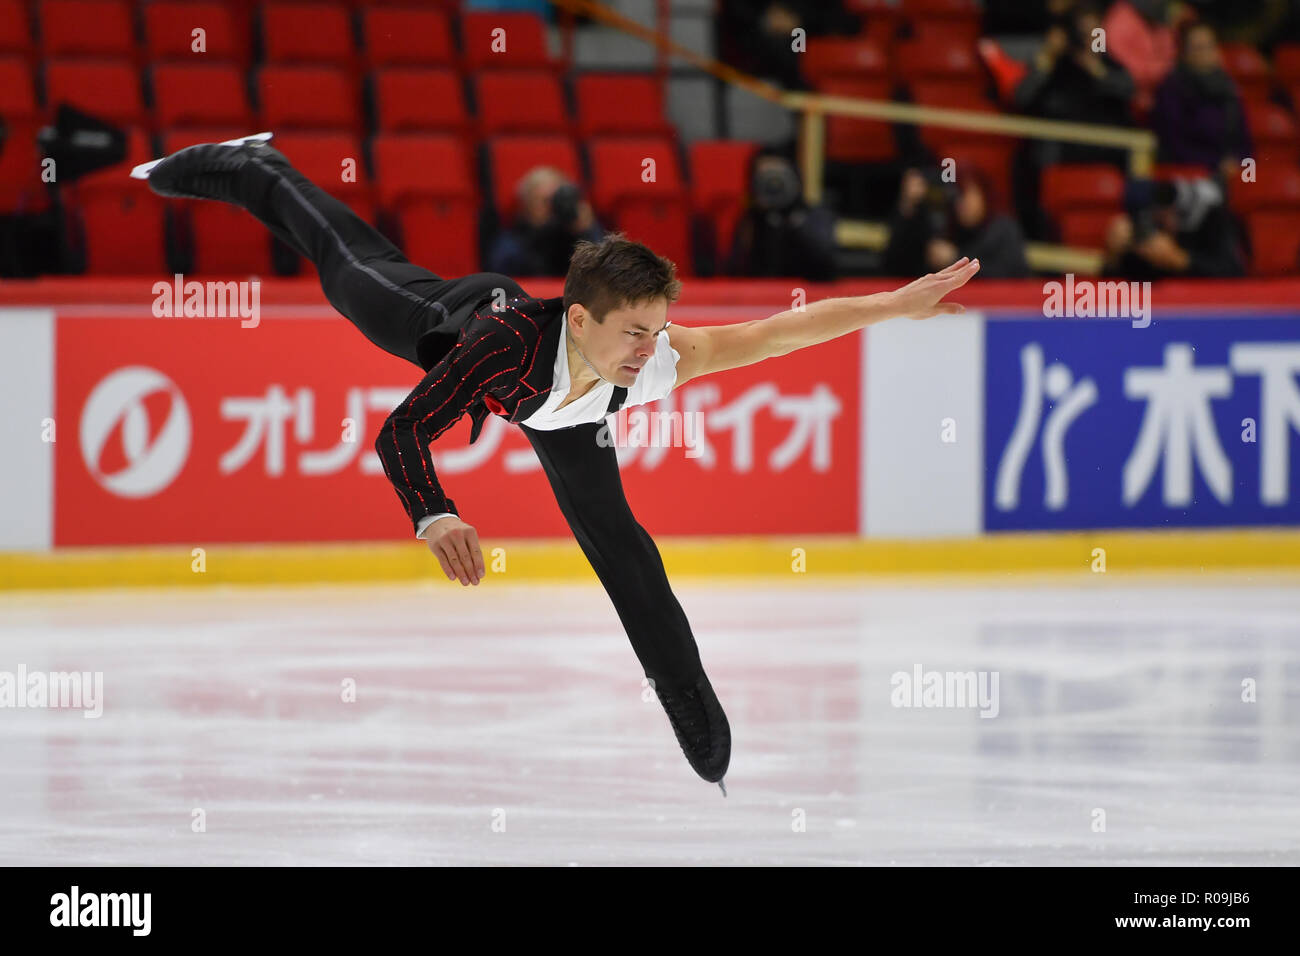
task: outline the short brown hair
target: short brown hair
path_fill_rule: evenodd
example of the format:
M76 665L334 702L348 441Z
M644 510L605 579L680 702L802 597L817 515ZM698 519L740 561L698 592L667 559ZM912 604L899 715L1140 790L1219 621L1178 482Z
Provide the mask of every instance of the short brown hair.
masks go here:
M672 261L659 255L643 244L629 239L620 233L609 233L598 242L583 240L578 242L571 258L564 288L564 303L565 315L573 303L582 304L599 324L611 310L661 298L672 304L680 295L681 283L676 277L676 267Z

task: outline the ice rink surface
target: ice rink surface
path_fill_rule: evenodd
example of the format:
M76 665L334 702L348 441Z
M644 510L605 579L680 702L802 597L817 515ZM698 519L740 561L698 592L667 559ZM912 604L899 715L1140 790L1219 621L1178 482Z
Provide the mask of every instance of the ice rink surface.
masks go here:
M1132 578L1113 574L1063 578L812 580L763 583L675 582L734 733L727 797L692 773L601 589L584 585L448 584L0 594L0 672L103 672L103 716L89 720L78 710L0 708L0 864L812 864L1300 865L1300 579L1257 575ZM996 708L894 706L916 670L997 674Z

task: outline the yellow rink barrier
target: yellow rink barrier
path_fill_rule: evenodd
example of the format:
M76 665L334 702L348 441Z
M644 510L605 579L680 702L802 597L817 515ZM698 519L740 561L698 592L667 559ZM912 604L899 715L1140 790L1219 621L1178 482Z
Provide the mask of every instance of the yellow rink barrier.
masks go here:
M1300 529L1225 529L1200 531L1096 531L1072 533L1004 533L971 538L916 540L863 539L855 536L806 536L706 538L664 537L657 541L669 574L674 577L739 578L957 573L1062 572L1101 578L1098 549L1104 549L1104 574L1113 576L1138 571L1300 570ZM237 584L284 584L406 580L447 581L431 555L419 542L370 542L296 545L197 544L142 548L65 549L35 553L0 553L0 590ZM573 540L488 540L483 543L488 570L486 582L595 581L595 575ZM202 571L197 570L196 548L202 548Z

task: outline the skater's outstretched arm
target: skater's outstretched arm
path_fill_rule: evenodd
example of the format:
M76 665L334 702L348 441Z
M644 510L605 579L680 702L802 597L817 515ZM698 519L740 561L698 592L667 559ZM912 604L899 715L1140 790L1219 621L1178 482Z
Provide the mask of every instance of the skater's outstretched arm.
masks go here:
M476 530L461 520L453 500L442 492L433 465L430 444L456 423L485 392L508 392L517 386L518 375L527 351L522 339L514 334L496 334L489 323L471 323L462 333L454 348L437 363L383 424L375 441L375 451L418 533L422 517L448 512L450 517L439 518L425 528L425 540L449 579L458 579L462 585L478 584L486 572Z
M966 284L979 270L978 260L962 259L938 273L930 274L896 290L866 296L825 299L763 319L728 325L690 328L672 325L671 344L679 354L675 387L705 374L750 365L855 332L874 322L904 316L919 319L965 311L961 305L942 301L947 295Z

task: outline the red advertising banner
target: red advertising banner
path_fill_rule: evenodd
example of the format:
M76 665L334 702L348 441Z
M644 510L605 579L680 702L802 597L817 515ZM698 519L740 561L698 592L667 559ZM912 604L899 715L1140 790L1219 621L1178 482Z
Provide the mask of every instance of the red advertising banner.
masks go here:
M374 437L387 415L421 379L419 368L379 351L342 318L265 318L247 329L236 319L78 317L59 317L56 334L55 546L174 543L409 539L411 526L373 451ZM652 534L856 533L858 526L860 348L855 337L688 383L659 402L622 411L610 431L633 512ZM434 463L445 490L481 535L506 537L569 535L536 457L519 428L492 415L472 447L466 418L434 445ZM694 325L689 308L674 308L673 322Z

